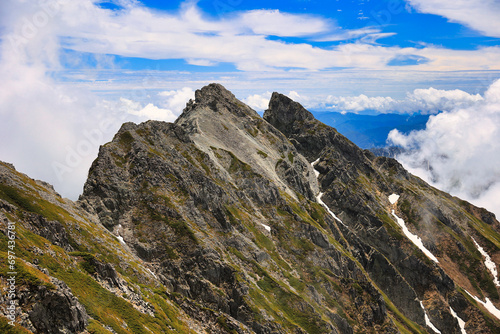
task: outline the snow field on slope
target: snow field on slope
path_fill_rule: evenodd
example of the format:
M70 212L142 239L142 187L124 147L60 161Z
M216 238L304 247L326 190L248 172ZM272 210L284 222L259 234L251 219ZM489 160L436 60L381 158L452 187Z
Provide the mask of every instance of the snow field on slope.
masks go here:
M435 333L440 334L441 334L441 330L440 332L432 323L429 318L422 302L423 301L419 301L420 303L420 305L424 312L425 317L425 321L426 325L432 329Z
M331 216L336 220L345 226L346 226L342 221L341 219L336 216L326 204L326 203L323 202L321 198L322 197L324 193L320 192L319 193L316 197L317 202L324 207ZM318 158L318 159L311 163L311 164L317 179L320 174L314 167L314 166L318 161L319 163L320 158Z
M474 238L472 238L473 241L477 248L481 254L485 259L485 265L491 273L492 274L494 278L493 283L498 287L500 287L500 283L498 279L498 274L496 265L486 251L478 244Z
M399 217L395 214L395 210L393 208L392 213L392 214L395 218L398 224L402 228L404 233L407 237L409 239L430 259L436 263L439 263L438 259L424 246L422 241L420 237L410 232L405 223L404 220ZM389 201L393 204L397 203L399 196L395 194L393 194L389 196Z
M452 316L456 318L459 324L459 326L461 330L461 334L467 334L467 332L465 330L465 321L462 320L450 306L450 311L452 315Z

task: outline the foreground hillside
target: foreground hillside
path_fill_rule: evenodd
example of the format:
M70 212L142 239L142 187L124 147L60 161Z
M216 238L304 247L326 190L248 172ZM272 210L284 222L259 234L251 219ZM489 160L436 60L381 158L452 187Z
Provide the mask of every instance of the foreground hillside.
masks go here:
M317 121L303 106L275 92L263 119L221 86L213 83L196 92L196 100L190 102L175 124L155 121L124 124L111 143L102 146L90 170L83 194L76 203L62 198L47 184L18 173L10 164L0 163L0 274L2 287L0 333L412 333L500 333L499 288L496 263L500 263L500 224L491 213L443 193L406 172L397 161L364 152L332 128ZM18 307L11 313L9 291L13 292ZM15 284L8 280L14 267ZM15 327L8 325L14 317Z

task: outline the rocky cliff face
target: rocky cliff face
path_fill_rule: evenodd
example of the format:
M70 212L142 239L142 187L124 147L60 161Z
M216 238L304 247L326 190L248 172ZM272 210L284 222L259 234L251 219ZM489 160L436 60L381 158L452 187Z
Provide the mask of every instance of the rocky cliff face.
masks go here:
M77 203L62 199L49 187L16 172L11 165L0 163L1 242L7 246L9 222L16 222L18 255L16 265L26 273L18 283L23 293L15 315L19 326L9 329L39 333L77 332L104 333L369 333L495 333L500 331L500 322L494 305L499 305L498 285L485 254L497 262L500 257L499 223L490 213L436 190L408 173L394 159L378 158L358 148L333 129L317 121L303 106L275 92L263 119L220 85L212 84L199 90L175 123L151 121L140 124L125 123L112 141L102 147L90 170L84 192ZM8 255L2 251L1 274L7 273ZM8 288L8 281L1 280L2 287ZM8 326L3 319L0 328Z
M331 209L336 212L344 224L346 238L351 246L357 249L354 254L374 281L393 301L398 308L407 310L406 316L423 325L424 315L418 301L422 301L433 324L443 332L452 332L452 309L459 309L465 319L476 319L477 315L463 312L477 313L469 307L465 307L468 294L462 292L474 290L479 295L492 293L490 298L498 299L498 285L495 285L474 244L474 239L481 239L483 244L489 244L491 253L498 254L498 244L496 236L499 227L498 222L490 215L486 218L468 204L435 189L405 171L397 161L383 157L377 158L367 151L362 151L333 129L318 122L303 107L280 94L274 93L264 118L283 132L303 155L311 161L317 159L315 166L319 173L320 188L325 193L324 200ZM397 216L403 218L411 232L421 238L424 247L437 259L433 261L406 237L402 238L398 228L394 229L394 220ZM388 199L391 193L400 196L395 204ZM284 113L293 113L286 117L280 117ZM445 308L437 311L437 305ZM479 328L487 327L478 323ZM468 332L475 331L469 327ZM459 331L456 325L454 331Z

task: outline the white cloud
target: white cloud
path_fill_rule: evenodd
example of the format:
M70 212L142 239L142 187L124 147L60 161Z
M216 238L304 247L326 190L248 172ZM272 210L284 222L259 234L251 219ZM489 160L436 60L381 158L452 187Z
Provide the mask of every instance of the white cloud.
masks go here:
M206 66L206 67L218 65L216 64L218 63L207 59L195 59L189 58L185 60L188 64L200 66Z
M262 111L267 109L269 104L269 103L272 93L268 91L266 93L262 94L253 94L242 100L243 102L252 108L256 110Z
M433 114L443 111L454 109L458 107L467 107L475 104L483 100L482 96L478 94L470 94L461 90L443 90L430 87L427 89L416 89L412 92L408 92L404 98L400 99L395 99L389 96L381 96L369 97L363 94L356 96L337 96L320 94L308 95L295 91L291 91L286 95L292 99L300 103L306 108L315 109L327 109L344 113L347 112L359 113L364 111L386 113L414 113L418 112L426 114ZM263 110L267 109L271 94L269 91L263 94L253 94L242 100L247 104L253 108L259 110Z
M390 97L369 97L363 94L352 97L342 97L328 96L326 101L329 105L328 108L343 112L355 112L355 113L366 110L370 110L385 111L391 110L394 105L396 101Z
M0 120L0 159L14 164L18 170L31 176L51 183L62 195L76 199L81 192L92 161L96 157L99 145L109 140L123 122L134 118L127 119L118 113L114 105L99 98L88 89L80 87L76 89L71 86L56 82L50 71L60 69L59 57L61 50L57 36L58 25L64 1L40 2L40 5L22 1L3 1L0 5L0 16L2 39L0 51Z
M156 120L171 122L175 121L177 117L171 110L166 109L162 109L150 103L144 107L139 103L125 98L121 98L120 101L122 104L121 109L127 113L133 115L138 116L142 118Z
M493 0L442 0L438 1L432 0L407 0L414 8L421 12L439 15L447 18L451 21L463 24L488 36L500 37L500 8L500 2Z
M109 140L123 122L155 118L173 120L183 109L186 101L194 95L191 88L178 89L188 84L199 86L213 81L213 73L210 78L201 74L163 73L154 72L152 78L142 72L108 71L73 73L74 82L57 81L54 77L72 76L60 62L65 48L94 56L99 68L113 68L113 57L98 55L113 55L154 59L185 59L193 64L208 66L221 62L235 64L240 70L268 72L220 74L221 82L234 87L242 87L249 98L255 91L255 82L264 83L258 88L264 91L284 87L298 91L300 85L309 85L310 90L292 96L308 106L325 100L309 93L323 87L346 89L338 75L362 88L366 83L361 76L373 75L362 69L387 69L386 64L397 55L416 55L430 59L428 63L415 66L406 66L406 70L479 70L499 68L500 47L493 47L470 51L450 50L435 47L413 48L385 47L364 42L346 43L337 47L319 48L306 43L296 44L269 39L267 34L313 38L338 33L340 28L323 18L265 10L258 14L287 22L286 32L272 21L258 27L254 21L244 22L256 12L242 12L231 17L208 20L193 2L189 1L176 13L149 10L134 0L119 0L124 10L112 11L100 8L94 0L48 0L44 1L0 0L0 118L0 159L12 162L22 171L51 183L64 195L75 199L80 192L91 162L95 158L99 145ZM359 70L355 73L323 70L338 67L352 67ZM381 33L377 31L361 31L350 34L356 38ZM262 106L266 95L253 97L255 104ZM149 97L151 91L172 90ZM288 68L306 69L301 72L283 71ZM104 100L95 91L114 98ZM71 64L78 67L83 62L75 61ZM79 52L72 52L71 57L79 57ZM128 102L133 109L124 109ZM392 71L397 77L402 72ZM239 80L243 75L247 82Z
M412 172L444 190L452 193L479 205L483 205L500 217L500 151L500 95L500 79L492 84L485 94L483 99L467 107L458 108L430 117L425 130L413 132L406 136L394 129L389 135L389 139L392 143L410 149L410 153L397 158Z
M374 34L379 34L381 30L376 28L370 27L365 28L349 30L345 30L339 29L338 31L334 31L333 34L329 34L325 36L322 36L314 38L314 41L321 42L338 41L347 40L364 36Z
M81 192L92 160L96 157L99 145L110 139L124 120L115 111L99 101L90 91L77 89L55 83L47 74L43 65L29 65L11 60L7 62L3 62L0 66L2 77L0 84L0 144L1 160L14 163L17 169L31 176L51 183L63 195L76 199Z
M429 113L436 113L440 111L445 111L460 107L468 107L484 99L478 94L473 95L458 89L452 90L439 90L431 87L427 89L415 89L412 93L408 93L404 99L394 99L390 97L369 97L363 94L351 97L346 97L328 96L326 102L328 108L343 112L347 112L376 111L384 113L392 112L403 113L412 113L416 112Z
M391 32L383 33L373 28L345 31L325 19L308 15L283 13L275 10L262 10L242 12L229 18L207 20L194 2L188 2L176 13L150 10L129 0L125 9L113 12L96 6L92 0L71 1L67 0L47 0L47 3L59 3L58 14L51 17L52 41L61 38L66 48L82 52L154 59L185 59L192 64L207 66L223 62L235 64L238 69L246 71L271 70L294 68L313 70L321 70L338 67L385 69L392 59L409 55L429 59L425 64L417 64L406 67L424 70L461 70L500 69L500 47L487 47L476 50L450 50L431 46L415 48L385 47L373 44L377 38L392 36ZM336 40L343 38L358 38L357 42L326 48L319 48L306 43L288 43L267 38L270 34L285 37L301 37ZM23 29L22 23L17 30L19 36Z
M240 17L240 24L252 30L255 34L268 36L272 35L284 37L291 37L308 36L327 31L330 29L330 24L323 19L307 15L299 15L280 12L279 10L252 10L247 12L242 13Z
M263 94L253 94L242 100L249 106L257 110L262 111L267 109L269 104L270 99L273 94L268 91ZM311 100L308 96L302 95L295 91L291 91L286 95L291 99L302 104L307 107L308 106L315 104L315 102Z
M185 107L187 102L191 99L195 99L195 91L191 88L185 87L179 90L163 91L158 94L161 98L160 105L164 108L170 109L174 115L180 115Z
M165 91L158 93L160 108L152 103L147 103L145 107L139 102L124 98L120 98L120 108L123 112L140 117L143 120L159 120L169 122L174 122L181 113L190 99L194 99L195 93L192 89L188 87L181 88L183 89L169 91Z
M308 96L302 95L295 91L290 91L287 95L289 98L306 106L308 106L309 105L311 100Z

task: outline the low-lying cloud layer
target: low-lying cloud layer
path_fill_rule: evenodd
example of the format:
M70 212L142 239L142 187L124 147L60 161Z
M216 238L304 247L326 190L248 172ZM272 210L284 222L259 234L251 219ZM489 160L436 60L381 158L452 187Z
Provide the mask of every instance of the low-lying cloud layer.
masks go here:
M144 105L133 100L137 94L129 94L115 101L102 99L92 91L89 86L73 86L53 79L53 72L62 69L61 58L62 50L59 38L61 12L72 3L65 1L45 1L36 6L29 2L6 0L0 4L0 19L2 23L0 51L0 71L2 79L0 83L0 160L15 163L17 169L31 176L52 183L58 192L75 200L81 192L91 163L97 156L99 146L110 140L124 121L140 122L151 118L169 121L175 120L182 110L186 101L195 93L189 89L161 92L155 98L157 105L149 104Z
M395 130L390 133L388 139L391 143L409 149L410 153L399 156L398 160L413 173L421 177L441 189L468 200L493 212L500 218L500 80L496 80L485 93L483 98L467 107L459 107L430 117L425 130L413 132L406 136Z
M444 111L471 106L484 99L480 94L470 94L461 90L440 90L431 87L427 89L416 89L412 92L407 92L405 99L397 99L387 96L381 96L369 97L363 94L358 96L332 96L334 95L309 97L290 90L288 96L294 100L301 103L307 108L329 110L343 113L348 112L357 113L371 111L382 113L402 113L409 114L419 112L425 114L435 114L441 111ZM245 99L245 103L258 110L265 110L271 95L270 91L262 94L254 94Z
M419 112L431 114L459 107L466 107L482 100L480 94L472 95L460 90L439 90L432 87L428 89L416 89L411 93L407 93L406 99L394 99L390 97L369 97L365 95L361 95L353 97L344 97L328 96L327 100L328 108L338 111L355 112L355 113L367 110L372 110L384 113L392 112L403 113L412 113Z

